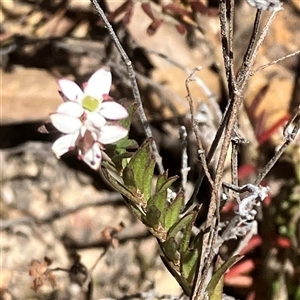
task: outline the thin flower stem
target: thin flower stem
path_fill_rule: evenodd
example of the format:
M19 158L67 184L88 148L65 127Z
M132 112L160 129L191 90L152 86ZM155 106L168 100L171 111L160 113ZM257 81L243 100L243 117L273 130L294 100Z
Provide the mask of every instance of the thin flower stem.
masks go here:
M233 56L232 58L233 52L233 38L234 20L234 14L235 4L235 0L230 0L230 6L229 23L229 33L228 31L229 36L228 38L229 50L231 61L231 67L233 63Z
M185 192L186 192L187 186L188 174L190 170L190 167L188 167L188 162L187 143L187 131L185 126L181 126L180 129L180 138L182 142L182 164L181 171L182 179L181 184L183 192ZM186 204L186 199L185 200L184 204L185 202ZM186 193L185 193L185 197L186 197Z
M197 68L196 67L187 79L185 84L187 92L187 96L186 96L189 103L191 115L191 123L193 131L195 135L196 141L197 141L198 151L204 173L207 177L210 184L211 184L212 188L214 187L214 183L211 177L205 155L205 153L201 140L197 131L197 126L194 117L194 107L193 100L191 96L190 87L189 89L189 84L192 80L193 75L196 71L200 71L202 69Z
M253 67L255 59L258 53L258 51L265 38L272 23L274 19L279 11L274 11L271 15L269 19L264 27L260 36L256 44L252 54L251 56L246 63L245 67L242 73L241 74L242 79L240 82L240 89L243 90L244 90L245 86L248 81L248 80L251 75L251 68Z
M250 41L243 59L243 64L240 71L238 75L238 80L237 78L238 83L243 82L245 79L245 75L247 71L248 69L249 71L249 66L251 58L255 44L256 39L258 35L260 23L261 21L262 10L257 10L257 12L255 18L254 25Z
M132 63L121 44L115 32L107 18L103 10L96 0L90 0L95 7L98 13L103 20L115 44L125 63L127 67L128 73L132 86L133 93L134 99L139 105L137 109L140 118L144 128L147 137L152 139L151 145L155 156L159 171L161 174L165 171L162 162L161 155L160 157L157 146L153 136L151 128L144 111L142 102L136 78L135 72L133 68Z
M207 164L209 164L211 161L214 155L217 148L220 144L220 141L224 130L228 121L232 107L232 103L233 102L229 101L225 109L224 115L218 128L214 139L208 153L206 157ZM204 172L202 168L200 168L198 177L196 181L192 195L186 205L184 209L186 212L195 201L204 177Z
M233 140L232 146L231 163L231 178L232 184L237 185L238 185L238 150L239 146L238 142L234 141ZM236 193L234 193L233 195L239 202L240 198L239 195Z
M220 0L219 5L220 24L221 34L222 49L224 61L224 65L226 74L227 82L228 84L230 81L231 66L230 64L231 60L230 59L229 46L228 31L227 12L227 8L226 1L224 0Z
M251 72L251 76L252 76L256 73L270 66L278 63L284 60L297 55L300 54L300 50L296 51L283 57L282 57L267 64L262 66Z

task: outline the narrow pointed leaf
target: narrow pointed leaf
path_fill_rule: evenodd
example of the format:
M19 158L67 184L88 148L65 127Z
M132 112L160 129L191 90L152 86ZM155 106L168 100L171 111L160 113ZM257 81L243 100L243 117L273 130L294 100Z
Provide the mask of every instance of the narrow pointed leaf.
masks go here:
M163 249L164 253L168 259L168 260L172 261L175 265L178 265L179 263L180 256L178 251L177 250L178 246L174 238L173 237L168 239L163 243L161 244Z
M124 186L125 185L127 187L134 187L135 189L136 185L135 179L134 177L134 173L132 169L128 167L127 166L123 173Z
M180 243L180 252L182 253L186 252L189 246L189 243L191 238L192 228L196 219L197 215L197 213L195 213L194 212L193 217L190 222L187 223L183 230L183 236Z
M104 176L114 189L119 192L131 201L136 205L140 206L140 202L134 194L126 187L114 177L110 174L108 170L104 168L101 169Z
M187 226L188 226L189 223L193 222L196 212L192 212L186 215L176 223L172 226L168 232L168 238L175 237L177 233Z
M192 249L194 250L188 249L185 253L181 253L181 271L183 275L191 285L192 285L194 278L196 269L198 265L199 257L199 253L198 249Z
M159 210L160 214L159 222L164 228L165 220L165 213L167 201L167 192L166 190L157 193L152 196L147 203L147 212L148 210L148 206L150 209L153 205L154 206Z
M165 218L167 203L167 190L173 183L177 178L177 176L173 176L175 177L171 177L165 181L160 180L161 185L159 189L157 189L157 192L148 200L148 204L146 205L150 206L154 205L160 210L161 214L160 218L160 222L163 227L165 226Z
M128 164L123 171L124 177L128 169L129 170L132 170L134 174L135 186L137 190L141 193L146 201L150 198L151 194L151 188L153 175L155 164L155 158L151 151L150 141L152 141L148 139L147 141L143 143L133 156Z
M168 171L163 172L165 173L159 175L157 179L156 186L156 192L158 192L161 188L162 185L167 181L168 177Z
M171 187L172 184L177 180L179 176L173 176L169 178L164 182L162 183L159 189L156 187L157 192L159 192L165 190L166 190Z
M210 298L210 300L221 300L223 299L222 294L223 296L224 279L224 276L222 276L215 288Z
M148 226L153 227L159 224L159 221L161 216L161 212L155 205L151 205L153 206L147 207L146 218L145 216L145 221Z
M206 291L209 297L210 298L213 294L217 285L227 270L240 260L241 260L243 256L239 255L237 255L232 257L228 260L215 272L208 285L206 289Z
M181 189L177 194L176 197L170 205L167 211L165 218L165 226L166 230L168 230L177 222L179 218L180 212L184 204L184 193Z

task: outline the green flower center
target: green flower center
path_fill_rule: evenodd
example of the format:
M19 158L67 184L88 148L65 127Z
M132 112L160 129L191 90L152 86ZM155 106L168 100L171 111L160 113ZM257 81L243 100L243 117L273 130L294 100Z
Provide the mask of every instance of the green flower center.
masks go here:
M83 108L90 111L94 111L98 108L99 104L100 101L97 99L90 96L87 96L83 99L82 104Z

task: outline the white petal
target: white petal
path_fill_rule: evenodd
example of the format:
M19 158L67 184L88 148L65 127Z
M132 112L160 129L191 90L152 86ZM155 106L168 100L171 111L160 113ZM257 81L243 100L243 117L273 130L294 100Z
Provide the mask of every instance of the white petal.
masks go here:
M96 170L99 169L101 162L101 151L98 144L96 142L91 149L87 151L83 157L83 161L91 167L91 168Z
M75 147L75 143L78 136L78 133L74 133L76 134L68 134L61 137L56 140L52 146L52 149L55 154L57 158L59 158L64 154L69 151L70 151L70 148Z
M124 127L116 125L106 125L101 128L100 133L98 137L98 141L103 144L108 144L113 143L123 138L127 135L128 131Z
M70 80L66 79L61 79L57 81L62 92L70 101L74 101L80 103L83 97L83 92L77 84Z
M100 109L100 113L106 118L112 120L116 120L123 119L127 117L128 117L128 113L126 109L121 105L113 101L102 102Z
M99 69L101 70L96 71L89 79L84 91L85 95L90 96L96 99L101 100L102 100L102 95L105 94L109 94L109 92L111 85L112 81L112 77L110 72L103 69Z
M98 131L106 124L106 121L104 117L98 113L94 112L87 112L87 118L85 121L85 125L87 129L93 132Z
M60 131L67 134L70 133L74 133L79 130L82 124L82 122L77 118L76 118L59 113L54 113L50 115L51 120L53 125Z
M79 103L72 102L68 101L70 102L65 102L60 105L57 110L57 113L60 113L77 118L79 118L84 112L84 110L81 105L77 104Z

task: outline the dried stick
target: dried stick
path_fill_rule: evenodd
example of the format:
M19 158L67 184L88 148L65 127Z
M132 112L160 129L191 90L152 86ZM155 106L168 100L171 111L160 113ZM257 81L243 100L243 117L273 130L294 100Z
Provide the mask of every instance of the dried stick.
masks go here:
M128 73L132 86L133 93L134 99L139 105L137 109L147 137L152 139L151 144L153 152L155 156L158 167L161 174L165 171L162 163L162 159L159 154L157 146L153 136L151 128L144 111L142 102L138 86L136 79L135 72L133 68L132 63L121 44L119 40L105 14L103 10L98 3L97 0L90 0L95 7L98 13L103 20L115 44L125 63L127 67Z
M217 232L215 229L215 224L214 212L212 213L208 213L208 217L205 225L205 229L210 228L210 232L204 235L202 245L202 251L201 258L197 272L195 276L196 280L194 282L193 292L192 296L192 300L198 299L208 271L207 264L205 267L205 254L208 249L213 249L215 244L216 244ZM191 115L191 123L193 131L195 135L198 147L198 151L201 162L201 171L203 171L212 187L213 193L214 194L216 193L215 186L209 171L208 166L205 155L205 152L198 134L196 124L194 118L194 109L193 102L190 91L189 87L189 83L193 75L197 70L202 70L199 68L195 68L186 81L187 98L189 102ZM208 259L211 260L211 252ZM215 212L215 207L213 207L213 208ZM202 269L204 271L202 274ZM210 208L212 207L210 204ZM213 252L213 256L215 255Z
M186 80L185 84L187 92L187 96L186 97L189 103L191 115L191 123L193 132L194 132L198 148L198 152L203 170L204 170L204 174L207 176L208 180L212 187L213 188L214 187L214 183L212 179L209 171L204 149L201 140L197 131L197 126L194 117L194 109L193 100L191 96L190 88L189 87L189 83L193 80L192 77L196 71L200 71L202 69L200 68L195 68Z

